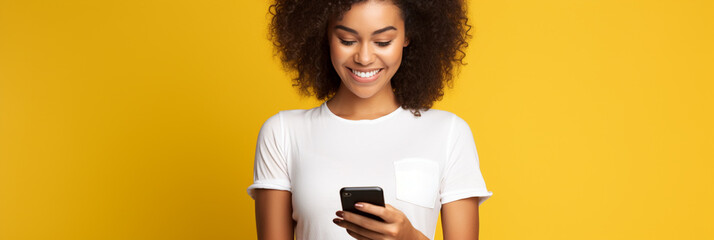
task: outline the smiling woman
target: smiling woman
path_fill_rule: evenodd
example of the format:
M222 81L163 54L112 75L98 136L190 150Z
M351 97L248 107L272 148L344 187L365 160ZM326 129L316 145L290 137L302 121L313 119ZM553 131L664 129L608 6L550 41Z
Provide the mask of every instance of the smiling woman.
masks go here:
M356 4L342 16L338 17L329 22L327 37L330 48L330 58L333 66L342 81L335 97L327 103L331 109L338 109L339 102L349 102L351 98L357 98L368 99L374 97L375 101L385 101L390 103L386 112L399 106L395 98L390 81L399 68L402 60L403 48L407 46L409 42L405 35L404 24L398 7L391 3L370 1L362 4ZM349 113L341 112L337 115L349 115ZM354 109L348 109L349 112L354 112Z
M264 123L259 134L255 157L254 182L247 191L256 200L256 216L259 239L350 239L433 239L437 220L441 211L445 239L478 239L478 206L490 196L480 171L478 155L469 125L455 114L430 108L434 102L442 97L444 86L452 81L454 68L460 65L468 36L464 3L460 1L329 1L304 3L300 1L278 1L271 6L272 19L271 34L273 42L286 70L296 72L295 83L303 93L325 101L321 106L310 109L281 111ZM340 211L339 189L353 186L380 186L384 191L385 207L362 203L355 204L356 209L380 217L383 221L372 220L351 212Z
M338 90L341 85L339 69L332 67L333 62L331 50L338 39L332 37L328 38L328 32L333 33L336 29L327 26L334 21L344 21L345 17L352 18L359 16L345 16L351 8L361 5L373 11L379 10L374 6L385 6L385 9L374 12L365 12L361 19L371 21L376 17L388 21L381 25L373 21L376 28L371 31L361 33L363 37L375 38L375 42L370 42L379 46L395 45L395 42L388 42L388 36L372 36L373 32L397 21L403 22L402 29L395 25L396 30L385 31L385 34L404 34L402 39L411 41L408 47L402 49L400 71L394 72L390 82L399 105L414 112L417 116L421 110L429 109L435 101L440 100L443 95L443 88L451 82L454 76L454 70L460 66L464 57L464 49L469 38L465 3L459 0L439 1L369 1L359 0L339 1L326 0L307 3L297 3L293 1L278 1L269 8L274 17L270 26L271 38L286 70L296 73L295 83L304 95L313 95L321 100L330 99ZM358 29L364 31L363 23L359 22L353 26L343 24L341 32L356 34ZM357 47L364 43L353 38L343 43ZM387 12L392 13L395 18L387 19ZM368 2L389 3L373 5ZM379 40L375 37L385 37ZM351 32L346 29L356 30Z

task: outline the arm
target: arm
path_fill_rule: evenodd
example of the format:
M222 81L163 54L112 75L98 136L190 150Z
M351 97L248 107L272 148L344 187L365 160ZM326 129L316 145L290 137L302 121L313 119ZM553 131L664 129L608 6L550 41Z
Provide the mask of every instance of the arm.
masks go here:
M479 227L478 197L473 197L450 202L443 205L441 211L441 217L443 233L446 240L463 239L478 239Z
M258 239L263 240L290 240L294 239L294 229L295 223L292 219L292 209L291 192L282 190L260 189L255 189L255 206L256 222Z

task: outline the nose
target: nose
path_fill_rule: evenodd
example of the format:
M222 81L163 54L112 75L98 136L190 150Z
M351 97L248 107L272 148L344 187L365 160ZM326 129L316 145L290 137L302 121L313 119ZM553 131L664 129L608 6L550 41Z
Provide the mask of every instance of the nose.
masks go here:
M374 53L372 47L368 44L361 44L361 45L358 51L354 56L354 60L355 62L360 64L361 65L370 65L375 59Z

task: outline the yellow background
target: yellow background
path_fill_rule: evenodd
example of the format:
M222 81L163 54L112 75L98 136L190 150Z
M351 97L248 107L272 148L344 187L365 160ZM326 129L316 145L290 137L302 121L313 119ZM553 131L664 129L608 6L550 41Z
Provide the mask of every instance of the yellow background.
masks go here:
M299 97L275 58L267 38L267 1L16 1L0 0L0 239L250 239L255 237L253 202L244 190L251 184L255 141L262 122L280 110L315 107L318 101ZM481 239L713 239L714 123L714 3L710 1L555 0L537 1L470 1L470 15L474 30L465 66L451 91L435 108L451 111L465 119L473 130L486 183L495 195L481 206Z

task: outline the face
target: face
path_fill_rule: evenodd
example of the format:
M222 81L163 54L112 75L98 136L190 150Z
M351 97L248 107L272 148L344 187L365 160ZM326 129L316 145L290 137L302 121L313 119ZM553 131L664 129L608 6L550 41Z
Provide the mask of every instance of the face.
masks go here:
M344 15L341 19L333 19L328 26L328 38L332 63L342 82L339 92L345 88L355 95L361 98L370 98L378 94L393 94L390 82L400 65L402 57L403 47L407 46L408 42L405 38L404 22L399 8L389 1L370 1L355 4Z

